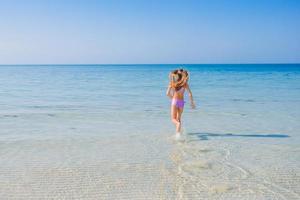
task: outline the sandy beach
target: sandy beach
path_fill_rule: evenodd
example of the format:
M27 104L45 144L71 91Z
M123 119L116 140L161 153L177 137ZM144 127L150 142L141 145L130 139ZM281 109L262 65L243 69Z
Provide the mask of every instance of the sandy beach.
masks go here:
M299 153L300 148L290 147L283 148L277 145L267 146L263 144L256 144L254 150L252 138L247 138L232 142L234 135L221 134L217 136L208 134L207 138L214 137L227 138L222 141L218 139L199 142L198 134L191 134L186 136L186 141L180 142L174 141L172 137L157 135L149 137L134 136L118 138L114 137L107 139L96 137L81 137L70 139L26 140L1 142L1 185L0 193L2 199L299 199L299 165L294 157L289 156L290 152ZM277 140L275 136L267 136L262 140ZM274 159L274 153L280 157ZM282 163L282 157L287 158Z

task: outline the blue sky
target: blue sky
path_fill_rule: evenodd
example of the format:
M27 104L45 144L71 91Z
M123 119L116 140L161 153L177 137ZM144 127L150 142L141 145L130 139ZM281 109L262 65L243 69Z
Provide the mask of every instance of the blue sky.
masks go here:
M138 0L97 0L51 0L47 1L29 0L24 1L8 0L0 0L0 64L88 64L155 63L296 63L300 63L300 1L296 0L222 0L175 0L171 1L161 0L148 1Z

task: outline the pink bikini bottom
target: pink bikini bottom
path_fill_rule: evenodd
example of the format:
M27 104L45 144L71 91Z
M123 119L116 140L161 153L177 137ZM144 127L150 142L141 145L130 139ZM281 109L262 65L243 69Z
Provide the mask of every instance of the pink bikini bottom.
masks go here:
M184 103L185 103L183 99L178 99L174 98L173 100L172 98L172 105L177 107L178 108L183 108L184 107Z

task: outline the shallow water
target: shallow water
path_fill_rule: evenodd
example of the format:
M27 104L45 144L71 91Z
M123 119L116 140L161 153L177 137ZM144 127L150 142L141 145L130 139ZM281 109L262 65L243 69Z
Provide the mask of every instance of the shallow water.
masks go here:
M169 101L165 96L168 72L178 66L150 65L112 65L106 66L86 65L74 66L0 66L0 196L6 199L65 199L248 199L300 199L300 175L300 65L185 65L191 74L190 84L197 106L197 110L191 110L187 104L183 117L185 141L177 142L172 139L174 128L170 121L169 112Z

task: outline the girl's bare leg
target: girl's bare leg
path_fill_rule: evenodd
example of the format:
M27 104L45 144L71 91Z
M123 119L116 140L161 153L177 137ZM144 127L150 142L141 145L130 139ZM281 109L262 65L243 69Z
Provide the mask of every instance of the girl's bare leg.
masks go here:
M176 108L177 107L172 105L171 108L171 118L173 123L175 124L176 128L176 132L179 132L180 130L180 123L177 118L178 114L178 109Z
M179 123L179 124L177 132L180 132L181 130L181 124L182 126L181 120L181 116L183 112L183 108L178 108L177 113L177 120Z

